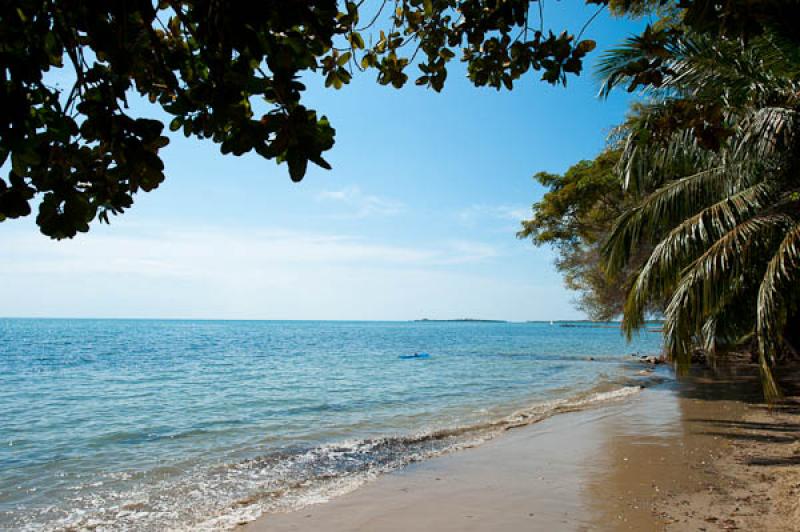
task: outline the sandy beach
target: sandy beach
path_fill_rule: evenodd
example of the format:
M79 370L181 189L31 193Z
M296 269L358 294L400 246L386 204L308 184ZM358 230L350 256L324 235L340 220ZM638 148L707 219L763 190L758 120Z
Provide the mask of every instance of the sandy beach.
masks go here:
M800 530L800 409L793 402L771 409L760 403L754 378L746 375L698 379L648 388L631 398L596 408L558 415L531 426L512 430L483 445L413 465L383 477L349 494L290 513L266 515L241 528L249 532L318 530L336 531L363 531L606 530Z

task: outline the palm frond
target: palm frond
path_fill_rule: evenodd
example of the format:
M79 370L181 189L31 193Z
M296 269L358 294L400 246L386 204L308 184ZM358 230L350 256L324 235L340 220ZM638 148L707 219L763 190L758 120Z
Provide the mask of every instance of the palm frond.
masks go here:
M771 365L775 363L775 349L786 322L786 314L785 299L783 295L786 285L797 281L798 270L800 270L800 223L788 231L769 262L759 290L757 304L757 330L760 350Z
M681 371L688 365L692 351L699 346L714 357L747 338L757 339L759 365L766 398L773 399L781 395L773 370L779 357L790 353L787 320L800 312L800 135L800 48L768 31L746 42L712 38L683 31L675 42L649 27L640 37L630 39L602 58L598 72L603 79L601 95L625 83L630 90L644 85L645 102L633 105L633 113L615 132L614 141L622 154L616 171L627 195L636 199L635 207L626 210L614 224L602 249L604 267L613 276L629 268L643 241L655 247L632 277L624 310L623 329L629 336L644 323L648 306L664 300L665 350Z
M748 274L757 260L765 260L763 252L782 230L793 223L792 217L782 213L755 216L737 225L716 241L683 272L665 311L665 349L669 357L683 367L688 364L694 339L699 335L708 316L725 303L725 299L750 282L754 282Z
M700 255L717 239L735 227L738 223L762 209L771 198L774 187L763 182L722 200L683 221L666 235L655 247L631 287L625 309L626 332L630 333L642 324L650 301L666 297L672 290L679 279L683 269Z
M742 121L740 138L732 146L733 155L740 159L745 159L765 161L771 158L784 156L788 147L793 145L797 133L798 117L798 111L790 108L771 106L758 109Z
M688 176L673 180L644 198L638 206L624 213L615 223L603 248L603 253L608 271L613 274L620 271L627 262L632 252L642 238L655 237L689 217L693 216L707 207L727 198L731 192L728 178L733 168L727 167L714 167Z

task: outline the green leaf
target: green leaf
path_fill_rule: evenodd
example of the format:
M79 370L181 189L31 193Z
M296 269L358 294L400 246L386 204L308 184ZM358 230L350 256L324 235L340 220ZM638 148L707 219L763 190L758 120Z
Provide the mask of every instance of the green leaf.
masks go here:
M339 67L346 65L350 60L352 56L351 52L345 52L337 59L337 63Z
M352 32L349 36L349 40L352 46L357 49L362 49L365 47L365 43L361 35L357 32Z
M290 151L287 155L287 161L289 168L290 176L293 182L297 182L301 181L305 175L307 168L308 159L294 151Z
M583 40L576 46L576 50L583 54L588 53L592 51L596 48L596 42L593 40Z

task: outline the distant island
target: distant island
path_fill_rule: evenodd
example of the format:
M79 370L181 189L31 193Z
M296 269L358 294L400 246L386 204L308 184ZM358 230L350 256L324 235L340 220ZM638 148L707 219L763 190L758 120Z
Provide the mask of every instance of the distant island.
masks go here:
M421 319L413 320L415 322L468 322L491 323L509 323L505 320L498 320L476 319L469 318L451 319L432 319L425 318Z

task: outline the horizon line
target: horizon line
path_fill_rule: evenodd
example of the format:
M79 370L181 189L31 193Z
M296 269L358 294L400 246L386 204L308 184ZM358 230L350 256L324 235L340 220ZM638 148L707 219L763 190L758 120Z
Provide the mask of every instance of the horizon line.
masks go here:
M417 322L421 323L430 322L444 322L483 323L489 322L498 323L522 323L577 322L615 323L619 320L564 319L509 320L501 319L467 318L422 318L400 319L333 319L327 318L323 319L273 318L223 318L159 317L102 317L80 316L0 316L0 320L82 320L135 321L223 321L240 322L244 321L261 322L310 322L315 321L338 322L390 322L394 323Z

